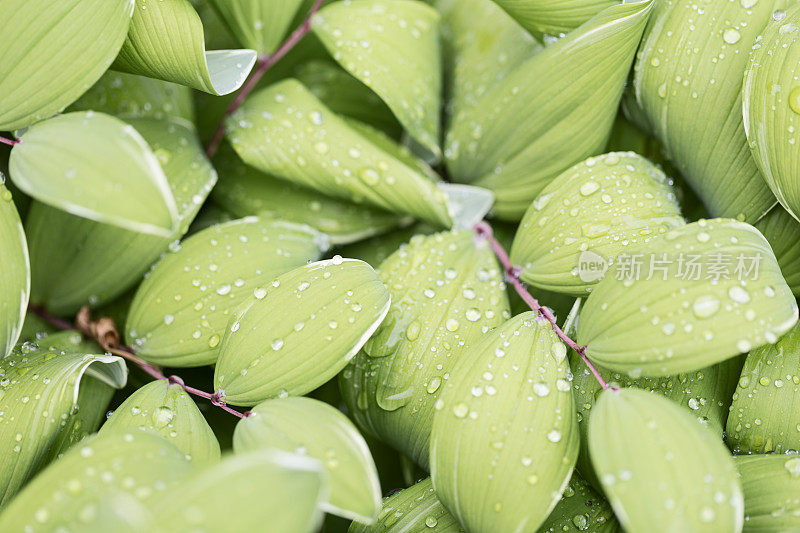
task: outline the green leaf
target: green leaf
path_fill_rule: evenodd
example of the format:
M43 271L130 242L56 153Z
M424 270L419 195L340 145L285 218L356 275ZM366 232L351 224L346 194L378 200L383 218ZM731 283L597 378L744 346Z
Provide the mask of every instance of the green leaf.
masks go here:
M220 176L219 186L214 188L212 195L215 202L238 217L255 215L308 225L328 235L333 245L357 241L375 234L380 234L405 222L401 216L386 211L323 195L311 189L271 176L243 163L228 144L224 143L213 159Z
M138 430L158 433L185 454L186 458L199 467L204 467L218 462L220 458L220 446L214 434L192 399L180 385L161 380L156 380L138 389L121 404L108 419L101 429L100 433L130 433Z
M800 389L792 378L800 373L800 327L796 326L773 345L766 345L749 353L744 364L728 417L726 441L735 454L770 453L787 453L800 449Z
M556 35L567 32L579 26L607 7L619 4L619 0L493 0L515 18L529 31L534 34L543 33Z
M800 240L796 239L800 231L800 224L790 214L780 207L776 206L755 225L768 241L775 255L784 278L795 296L800 296Z
M215 95L225 95L238 90L245 81L257 59L257 52L253 50L221 50L206 52L202 22L188 0L137 0L127 37L113 65L113 69L173 82Z
M423 175L378 147L329 110L296 80L290 79L275 84L251 96L241 108L227 120L228 137L232 145L244 162L262 171L316 190L326 195L371 205L394 212L408 214L441 226L450 226L452 222L445 195Z
M0 92L3 96L0 106L0 131L20 129L58 113L74 101L102 76L119 51L129 27L135 0L61 0L56 3L49 0L4 0L0 6L0 48L3 52L0 62Z
M657 395L636 389L622 389L617 391L609 390L602 393L592 413L589 429L589 444L592 461L608 498L617 517L626 531L651 531L655 528L664 531L742 531L744 504L735 466L729 453L716 434L702 427L692 415L676 404Z
M274 450L260 450L228 457L214 467L198 472L190 478L164 492L159 500L151 506L155 524L167 531L224 531L237 532L265 530L292 533L310 533L317 531L322 519L320 506L327 496L325 473L317 460Z
M472 230L415 237L381 264L379 270L381 279L389 289L393 304L380 328L341 375L342 393L350 412L358 424L400 451L424 468L428 464L429 439L434 413L434 405L456 362L475 341L508 318L508 302L500 270L493 253L484 240L475 238Z
M744 518L747 531L759 532L792 531L800 529L800 503L797 496L800 491L800 458L795 456L775 455L735 456L735 462L738 469L745 500Z
M568 482L578 455L578 430L566 347L556 335L548 321L533 311L516 316L473 344L454 367L437 402L430 444L431 475L437 495L467 530L477 532L533 530L542 524L557 503Z
M797 42L800 20L800 9L793 4L787 11L775 11L767 24L752 50L742 89L743 123L753 158L767 184L782 206L797 220L800 215L800 189L795 182L796 169L800 159L794 146L798 138L794 131L800 124L800 85L797 80L800 57L800 47ZM762 8L766 15L770 12Z
M773 343L796 323L798 312L794 297L783 279L768 243L756 229L747 224L727 219L701 220L678 228L614 259L614 270L595 286L582 311L577 331L577 344L588 345L586 354L594 361L609 368L633 376L663 376L700 369L767 343Z
M776 2L737 2L725 0L710 0L698 11L681 2L659 2L636 61L633 85L637 115L647 120L649 128L663 144L666 152L714 217L728 217L755 223L776 201L764 182L748 148L742 121L741 81L748 59L748 52L770 18Z
M191 90L187 87L151 78L118 72L109 71L92 87L70 106L70 111L96 111L116 116L123 119L138 118L170 119L179 118L189 121L195 120Z
M83 376L91 376L117 388L124 386L127 378L127 370L122 358L106 355L94 355L63 349L61 345L55 342L41 349L34 344L24 344L0 362L0 412L4 413L0 419L0 449L6 450L0 463L0 506L5 506L40 465L78 403L81 384ZM4 531L12 529L0 528Z
M542 45L537 41L492 0L438 0L435 4L442 17L442 32L445 78L446 107L449 117L465 112L477 106L484 94L523 62L542 50Z
M440 114L441 74L438 13L431 7L419 2L407 0L354 0L345 3L335 2L322 9L312 19L312 29L338 63L355 77L368 86L384 100L411 137L438 158L440 154Z
M133 231L161 236L170 236L177 230L178 214L175 201L164 173L155 154L145 140L133 127L112 116L91 112L75 112L56 117L32 126L12 150L9 165L11 177L20 189L37 200L75 215L118 226Z
M249 415L238 423L234 435L233 446L236 453L259 449L276 449L292 452L303 450L302 454L319 460L327 472L330 486L330 496L323 508L334 514L362 522L373 523L381 508L381 491L376 467L366 443L348 418L338 410L325 403L309 398L298 397L268 400L256 406Z
M451 177L455 180L488 188L496 194L495 213L503 219L519 220L530 203L553 178L574 164L600 152L606 144L614 120L630 66L653 3L649 0L609 7L571 33L520 64L484 94L475 106L453 117L445 143L445 152Z
M595 533L615 533L622 530L607 500L595 491L590 484L580 477L577 473L573 473L571 478L560 499L551 513L538 530L542 532L550 532L589 531Z
M138 355L151 362L174 367L206 365L215 362L219 353L219 346L232 311L244 300L279 275L318 258L327 247L325 237L307 227L251 217L208 228L188 238L158 262L138 290L131 307L126 325L126 338Z
M394 493L383 500L383 507L376 524L369 525L353 521L347 533L395 533L414 532L447 533L465 533L457 521L439 500L436 495L430 478L425 478L412 486Z
M600 157L592 157L563 172L545 188L527 210L515 237L511 252L511 263L523 266L522 279L540 288L580 296L588 294L605 273L601 269L589 268L593 264L607 266L607 262L630 247L645 243L673 228L684 224L669 178L649 161L632 152L613 152Z
M4 184L4 176L0 172L0 258L2 258L2 276L0 276L0 354L3 358L10 352L20 336L24 321L30 293L30 264L26 237L11 193Z
M85 440L37 476L10 504L0 516L0 531L24 531L28 529L55 531L61 528L71 531L102 532L107 531L151 531L146 510L164 497L165 491L190 475L194 469L179 450L161 437L150 433L136 431L131 433L98 435Z
M312 263L284 274L269 282L264 280L230 317L221 346L214 377L215 389L230 403L237 405L252 405L276 396L306 394L328 381L342 370L375 331L386 316L391 300L389 293L373 269L364 262L337 256L329 260Z
M390 232L346 245L337 249L340 255L363 260L375 268L379 267L381 263L416 235L428 235L435 232L435 228L425 223L417 223L408 227L400 228Z
M216 173L204 153L192 124L181 120L131 119L130 123L142 135L154 152L167 180L178 207L179 228L169 236L148 235L76 216L38 202L33 202L26 224L32 261L32 301L45 304L51 312L58 314L73 314L84 305L98 306L114 299L141 280L143 274L169 246L183 235L216 181Z
M211 0L211 3L220 15L242 46L262 53L271 54L277 49L289 29L295 17L306 2L302 0L283 0L279 1L269 0Z

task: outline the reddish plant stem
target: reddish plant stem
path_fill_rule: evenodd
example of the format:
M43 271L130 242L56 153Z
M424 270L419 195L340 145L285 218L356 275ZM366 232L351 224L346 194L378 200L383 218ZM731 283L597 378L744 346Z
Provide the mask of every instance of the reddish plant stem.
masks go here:
M10 139L0 136L0 143L5 145L14 146L21 143L21 140L18 140Z
M247 81L241 88L236 96L227 109L206 148L206 153L209 158L215 155L225 134L225 119L236 111L241 106L263 77L272 67L295 47L311 29L311 21L313 16L320 8L324 0L316 0L303 22L273 54L260 54L256 69Z
M581 346L567 335L558 325L555 317L550 309L540 304L526 289L520 278L522 267L512 265L509 255L500 243L494 236L491 226L486 221L481 221L474 226L475 232L487 240L490 244L491 248L503 267L508 281L527 305L548 320L557 336L568 346L577 352L604 390L611 388L617 390L605 381L597 369L586 356L586 346Z
M99 342L105 350L135 364L154 379L165 380L172 384L180 385L188 393L209 400L212 404L237 417L244 418L249 416L249 411L242 413L228 406L218 393L212 394L187 385L181 377L173 375L168 377L163 374L159 368L145 361L136 355L133 349L125 346L103 346L99 339L91 339ZM77 326L65 320L49 314L42 305L29 304L28 309L53 326L61 330L80 330Z

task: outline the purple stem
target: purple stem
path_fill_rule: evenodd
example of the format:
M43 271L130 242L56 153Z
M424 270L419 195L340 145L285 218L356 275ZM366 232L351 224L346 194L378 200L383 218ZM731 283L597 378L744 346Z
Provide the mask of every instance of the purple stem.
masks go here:
M5 145L14 146L21 143L21 140L16 140L10 139L0 136L0 143Z

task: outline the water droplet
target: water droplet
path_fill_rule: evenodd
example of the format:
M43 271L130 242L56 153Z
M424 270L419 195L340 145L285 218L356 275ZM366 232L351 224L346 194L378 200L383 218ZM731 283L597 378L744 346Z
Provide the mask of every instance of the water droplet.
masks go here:
M469 408L465 403L462 402L457 404L453 408L453 412L456 417L460 418L464 418L468 414Z
M720 303L718 299L711 295L705 295L697 298L693 304L693 313L698 318L707 318L715 314L719 308Z
M723 39L726 43L731 44L735 44L740 40L741 36L740 32L733 28L728 28L723 34Z
M588 181L581 185L580 189L580 194L584 196L588 196L592 194L597 191L600 187L596 182L592 181Z
M794 88L790 91L789 98L789 104L792 111L797 114L800 114L800 86Z

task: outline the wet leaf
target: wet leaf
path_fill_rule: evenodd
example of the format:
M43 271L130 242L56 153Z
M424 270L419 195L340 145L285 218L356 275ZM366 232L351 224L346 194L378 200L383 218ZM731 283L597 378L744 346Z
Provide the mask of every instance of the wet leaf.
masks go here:
M2 276L0 276L0 354L4 357L10 352L20 336L25 318L30 292L30 264L26 237L11 193L4 184L4 176L0 172L0 258L2 258Z
M800 296L800 240L796 239L800 231L800 224L785 210L776 206L754 226L764 235L769 243L779 264L782 274L795 296Z
M78 531L150 531L147 508L164 497L165 490L189 476L194 469L179 450L161 437L150 433L136 431L131 433L98 435L87 439L41 473L12 501L0 516L0 531L24 531L28 529L54 532L58 527Z
M127 377L127 370L122 358L106 355L94 355L61 349L57 343L39 350L35 344L24 344L0 362L0 412L4 413L0 419L3 428L0 432L0 449L4 450L0 467L0 506L5 506L28 479L38 468L59 434L64 428L78 401L83 376L96 378L116 388L124 387ZM12 529L0 527L4 531Z
M279 1L269 0L211 0L212 4L243 47L271 55L280 45L292 22L306 2L305 0L283 0Z
M746 72L742 91L744 128L753 158L770 189L784 208L797 219L800 214L800 189L795 184L796 169L798 162L797 149L793 147L798 138L794 131L800 124L800 86L797 82L800 47L797 42L800 22L800 9L793 5L786 11L776 11L768 18L770 2L759 10L765 13L759 27L763 32L756 40ZM765 28L763 21L768 21Z
M34 301L45 304L51 312L59 314L72 314L88 303L95 306L111 301L139 281L144 273L170 245L183 235L216 181L216 173L205 156L193 126L184 120L129 119L129 123L142 135L154 152L163 171L178 207L179 228L169 236L156 236L136 232L73 215L38 202L34 202L26 222L33 267L32 276L32 296Z
M613 152L602 156L590 158L563 172L545 188L527 210L516 235L511 251L512 263L523 266L522 279L540 288L579 296L586 295L605 274L608 262L627 249L647 242L673 228L684 224L669 178L649 161L632 152Z
M376 468L366 442L346 416L330 405L310 398L297 397L268 400L256 406L249 416L238 423L233 441L234 451L240 453L257 449L276 449L292 452L303 450L302 454L318 460L327 471L331 494L322 508L331 513L361 522L372 523L381 508L381 491Z
M471 346L455 366L437 402L430 444L431 475L437 495L471 533L532 530L541 525L557 503L568 482L578 454L578 430L566 348L545 318L530 311L516 316Z
M199 366L215 362L228 320L232 312L240 303L278 275L318 258L327 247L324 237L307 227L251 217L210 227L188 238L158 262L138 290L131 307L126 325L126 337L139 355L149 361L170 366Z
M797 456L773 455L735 456L735 462L739 472L745 500L744 518L746 531L759 532L792 531L800 528L800 474L800 460Z
M704 202L712 216L735 218L755 223L776 201L764 182L748 148L742 121L741 81L748 59L749 50L769 19L776 2L710 0L700 10L685 2L676 1L660 2L654 13L635 65L633 84L637 114L646 120L650 129L661 142L675 165Z
M37 200L72 214L139 232L165 237L174 234L178 225L178 211L166 177L155 154L142 136L131 126L112 116L93 112L75 112L56 117L35 125L26 131L21 142L12 149L9 165L11 177L19 188Z
M494 0L516 19L529 31L535 34L542 33L556 35L567 32L579 26L604 9L621 2L617 0Z
M464 531L455 519L438 499L434 491L431 479L427 478L407 488L396 492L384 499L382 509L376 524L371 525L355 522L350 526L348 533L396 533L416 531L424 531L432 533L463 533Z
M773 345L766 345L750 352L747 357L734 395L727 424L727 442L735 454L770 453L786 453L800 449L800 378L794 379L800 372L800 329L797 325Z
M105 72L119 51L129 27L135 0L61 0L56 3L49 0L5 0L0 7L0 50L4 51L0 60L0 92L3 96L0 106L0 131L17 130L58 113L73 102Z
M508 303L502 276L492 251L484 240L476 238L471 230L413 237L408 245L393 254L380 265L379 272L392 297L392 307L380 328L341 375L341 389L350 412L359 424L424 467L428 462L428 444L434 413L434 405L455 364L470 345L508 318Z
M653 527L666 531L742 531L744 504L736 469L731 456L716 434L702 427L692 415L678 405L657 395L637 389L622 389L618 391L609 390L602 393L592 414L589 427L589 444L592 462L617 517L626 531L651 531Z
M574 531L607 532L611 533L621 531L621 528L609 504L602 495L597 493L590 484L581 478L577 473L573 473L571 478L560 499L553 510L538 531L545 533L550 533Z
M223 95L234 92L242 86L258 58L255 50L229 50L205 51L204 34L201 20L188 0L137 0L127 37L113 65L113 69L178 83L215 95Z
M445 195L423 175L382 150L329 110L296 80L285 80L254 94L228 121L228 139L244 162L264 172L316 190L326 195L371 205L394 212L408 214L441 226L449 226L453 223Z
M252 405L279 395L303 395L315 389L338 374L375 331L386 316L391 300L389 293L373 269L363 261L336 257L297 268L272 280L263 280L232 314L223 338L214 376L215 387L229 403L237 405Z
M523 62L485 93L474 107L454 117L447 134L445 152L451 177L455 180L491 189L496 195L495 213L503 219L518 220L530 203L553 178L574 164L603 150L614 120L630 66L652 6L650 0L609 7L565 37Z
M189 121L195 120L191 90L187 87L147 77L119 72L109 71L92 87L70 106L70 111L96 111L116 116L123 119L138 118L150 118L162 120L173 118L179 118Z
M403 217L390 212L323 195L311 189L271 176L243 163L226 142L213 159L220 176L220 184L212 191L212 196L217 203L235 215L241 217L255 215L308 225L328 235L334 245L360 240L366 237L386 231L400 224Z
M577 331L577 340L580 345L588 345L587 356L607 368L637 377L641 375L655 377L696 370L776 340L797 322L797 305L781 274L776 260L767 242L754 227L727 218L700 221L677 228L615 259L614 271L597 284L582 311Z
M139 431L148 431L158 433L185 454L186 458L199 467L204 467L218 462L220 458L220 446L214 434L193 400L180 385L157 380L140 388L128 397L114 412L108 419L101 429L101 434L112 433L124 434Z
M433 8L422 3L406 0L354 0L350 2L329 4L312 18L312 29L336 61L380 96L392 110L411 137L438 158L439 154L441 74L439 34L439 15Z

